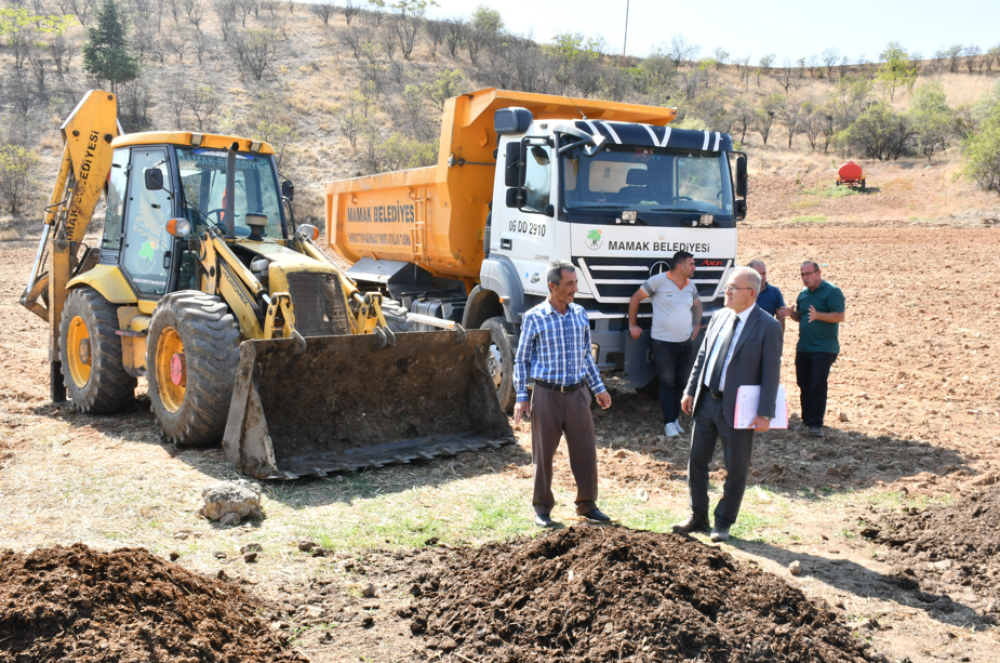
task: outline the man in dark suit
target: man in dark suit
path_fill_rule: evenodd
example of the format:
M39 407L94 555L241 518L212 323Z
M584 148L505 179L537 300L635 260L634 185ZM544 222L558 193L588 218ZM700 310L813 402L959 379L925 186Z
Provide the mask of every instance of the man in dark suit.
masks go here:
M681 405L684 412L694 416L688 475L691 517L673 527L675 532L685 533L708 529L708 497L709 467L717 440L721 440L727 474L722 497L715 511L715 524L711 532L712 542L729 541L729 530L736 521L746 486L754 432L766 432L774 416L782 350L782 331L779 322L755 305L761 286L761 276L750 267L738 267L731 272L725 294L725 307L713 315L698 353ZM734 429L734 417L738 387L746 385L760 385L761 393L757 414L750 429Z

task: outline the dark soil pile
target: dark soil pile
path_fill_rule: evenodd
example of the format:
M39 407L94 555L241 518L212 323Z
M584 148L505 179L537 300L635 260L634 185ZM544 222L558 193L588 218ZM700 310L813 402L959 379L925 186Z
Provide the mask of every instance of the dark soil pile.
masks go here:
M1000 484L985 489L973 491L946 505L936 505L920 510L912 507L883 517L862 531L862 535L890 546L890 558L901 570L903 575L921 579L964 585L980 596L1000 598Z
M160 663L255 662L301 661L300 657L284 649L262 619L254 615L260 605L232 582L199 576L140 549L121 549L104 553L77 543L71 547L56 547L23 554L10 551L0 552L0 663L70 661L86 663L156 661Z
M812 604L803 594L772 575L737 562L730 555L685 536L633 531L624 528L579 526L521 542L492 544L476 549L456 549L446 569L413 589L421 597L412 605L411 630L431 650L455 651L464 660L499 663L696 660L718 662L849 662L879 660L828 611Z

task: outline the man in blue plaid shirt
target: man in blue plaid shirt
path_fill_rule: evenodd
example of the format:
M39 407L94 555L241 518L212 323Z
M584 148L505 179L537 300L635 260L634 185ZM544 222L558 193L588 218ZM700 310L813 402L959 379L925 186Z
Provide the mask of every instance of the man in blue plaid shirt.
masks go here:
M525 413L531 417L535 523L542 527L554 526L550 514L555 502L551 487L553 459L563 433L566 438L571 469L577 485L576 511L588 521L606 523L611 520L596 507L598 487L596 441L587 386L603 409L611 407L611 398L604 386L591 353L590 327L587 312L573 301L577 289L577 276L571 262L557 261L549 264L547 278L550 295L546 301L531 309L523 316L514 369L514 381L517 397L514 413L515 423L519 424ZM527 384L529 376L535 381L529 405Z

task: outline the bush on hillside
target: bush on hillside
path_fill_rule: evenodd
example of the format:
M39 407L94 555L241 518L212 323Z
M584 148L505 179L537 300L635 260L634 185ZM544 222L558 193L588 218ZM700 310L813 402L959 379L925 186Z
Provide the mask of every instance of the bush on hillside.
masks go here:
M846 139L850 147L857 150L865 157L877 159L881 161L889 159L895 160L907 153L914 135L914 131L907 117L894 111L891 107L883 103L877 103L866 110L847 131Z
M964 146L964 155L967 160L963 171L966 176L975 181L984 189L1000 195L1000 94L994 94L992 104L986 104L982 111L982 120L978 130L970 135ZM1000 93L1000 84L997 84L995 92Z

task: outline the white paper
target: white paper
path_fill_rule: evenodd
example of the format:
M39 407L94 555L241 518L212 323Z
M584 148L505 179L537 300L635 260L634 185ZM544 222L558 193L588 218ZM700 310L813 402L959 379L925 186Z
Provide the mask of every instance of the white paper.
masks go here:
M761 389L760 385L747 385L738 387L734 420L734 429L749 429L757 415ZM777 389L775 409L775 417L770 420L770 429L787 429L788 425L786 394L784 385L779 385Z

